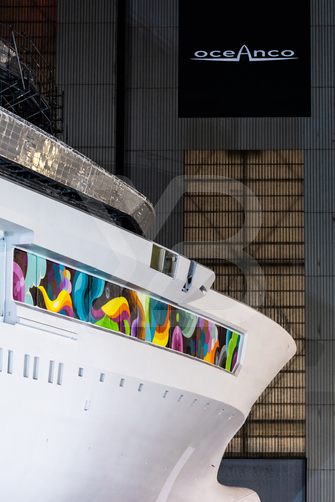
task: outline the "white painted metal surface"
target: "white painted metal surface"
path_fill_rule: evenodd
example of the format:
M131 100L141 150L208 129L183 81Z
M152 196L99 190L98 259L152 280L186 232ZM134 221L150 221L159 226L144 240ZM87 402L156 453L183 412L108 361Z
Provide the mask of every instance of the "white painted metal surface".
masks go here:
M1 283L7 295L3 310L5 322L0 323L0 428L1 434L0 483L3 500L14 502L135 502L258 501L258 497L249 490L221 487L216 480L218 467L226 445L241 426L255 400L295 352L295 345L291 337L277 324L246 306L212 291L188 303L186 307L247 334L241 364L236 375L184 355L77 321L10 302L11 276L4 258L5 248L2 252ZM50 256L68 257L89 271L96 270L176 303L186 303L182 288L188 260L183 257L175 280L150 269L151 243L123 230L6 181L0 180L0 228L3 232L8 252L11 246L28 243L35 250L42 248L49 250Z
M0 178L1 209L0 220L0 228L10 234L17 233L21 244L32 244L33 248L47 250L48 256L69 257L74 265L84 266L93 272L97 270L124 283L130 284L177 303L186 303L194 298L203 296L199 289L203 285L209 289L215 278L213 271L198 264L192 287L186 294L181 290L185 284L191 260L179 255L174 279L150 268L152 242L132 233L94 217L8 181Z

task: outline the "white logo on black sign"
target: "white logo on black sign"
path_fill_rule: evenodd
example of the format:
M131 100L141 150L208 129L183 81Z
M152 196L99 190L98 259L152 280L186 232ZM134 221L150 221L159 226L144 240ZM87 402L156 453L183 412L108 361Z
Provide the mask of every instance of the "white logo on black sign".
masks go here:
M264 50L258 49L251 51L246 45L242 45L239 51L227 50L214 50L210 51L202 50L197 50L191 60L218 62L239 62L242 58L247 59L251 62L278 61L296 60L298 58L293 50L289 49L279 50L280 49Z

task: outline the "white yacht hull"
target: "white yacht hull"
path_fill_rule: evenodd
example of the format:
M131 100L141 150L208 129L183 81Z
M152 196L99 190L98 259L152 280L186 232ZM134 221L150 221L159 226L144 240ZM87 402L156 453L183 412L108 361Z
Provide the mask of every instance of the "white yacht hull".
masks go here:
M0 330L1 365L0 382L0 414L1 434L0 481L3 500L18 502L73 502L164 501L238 500L235 493L234 498L222 498L224 489L216 483L217 472L225 446L244 421L244 414L223 401L226 389L222 388L222 401L193 392L192 381L203 378L197 361L187 360L172 353L103 332L93 336L84 332L75 340L33 328L1 324ZM152 380L148 368L154 361L162 368L157 382ZM221 370L199 363L212 374L213 381L220 380ZM171 386L171 373L180 373L180 386ZM53 383L50 383L50 361L54 361ZM64 364L60 381L58 373L59 363ZM30 356L28 368L25 364L25 354ZM129 367L136 369L137 378L129 371Z
M190 263L185 257L179 256L175 277L170 277L151 268L152 242L0 178L0 283L0 429L1 433L0 490L2 499L11 502L204 502L259 501L257 495L246 489L222 487L217 481L217 471L226 446L243 423L256 399L295 352L295 345L288 333L274 322L248 307L211 290L202 295L200 285L212 283L211 275L200 265L188 294L183 290ZM236 366L231 372L216 366L216 359L204 361L181 352L166 343L164 347L63 315L53 313L38 304L27 306L24 296L17 298L13 284L13 250L22 248L91 275L96 274L153 297L199 316L240 334L241 345Z

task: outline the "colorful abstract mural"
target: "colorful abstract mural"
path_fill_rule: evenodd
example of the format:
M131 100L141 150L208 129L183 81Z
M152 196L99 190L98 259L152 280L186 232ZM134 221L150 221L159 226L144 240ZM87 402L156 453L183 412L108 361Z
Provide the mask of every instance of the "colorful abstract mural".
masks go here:
M169 304L143 293L138 292L36 255L20 249L15 249L13 263L13 300L52 312L90 323L97 326L133 337L192 356L218 366L230 372L234 371L239 363L242 346L243 335L206 319L200 317L193 313Z

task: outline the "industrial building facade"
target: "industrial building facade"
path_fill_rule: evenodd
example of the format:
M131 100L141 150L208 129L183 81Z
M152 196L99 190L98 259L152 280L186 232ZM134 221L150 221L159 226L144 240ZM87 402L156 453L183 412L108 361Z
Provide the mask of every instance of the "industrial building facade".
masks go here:
M307 465L306 500L328 502L335 500L335 426L334 361L335 282L334 278L335 210L334 47L335 25L335 6L331 0L311 0L311 117L288 117L182 118L178 116L178 0L79 0L16 0L2 2L0 22L30 36L54 71L59 97L57 119L62 124L56 129L66 142L110 171L127 178L156 204L157 221L151 235L161 244L178 249L216 271L216 289L256 307L284 326L297 341L297 354L261 397L243 428L230 445L226 454L227 461L265 459L271 463L276 458L288 466L290 461L302 461L297 473ZM301 485L294 500L305 500L305 479L297 474L296 482ZM281 471L284 486L286 471Z

